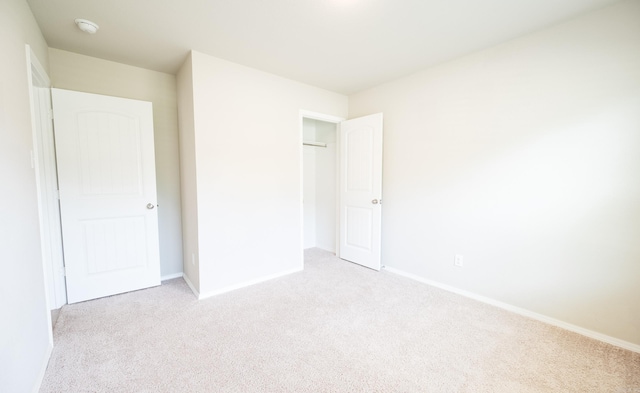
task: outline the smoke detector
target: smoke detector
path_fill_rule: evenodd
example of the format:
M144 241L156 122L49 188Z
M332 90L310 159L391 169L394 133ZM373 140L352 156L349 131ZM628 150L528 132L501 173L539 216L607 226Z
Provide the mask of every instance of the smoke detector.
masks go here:
M99 26L95 23L91 21L83 19L75 19L75 22L78 27L78 28L84 32L91 34L95 34L99 28Z

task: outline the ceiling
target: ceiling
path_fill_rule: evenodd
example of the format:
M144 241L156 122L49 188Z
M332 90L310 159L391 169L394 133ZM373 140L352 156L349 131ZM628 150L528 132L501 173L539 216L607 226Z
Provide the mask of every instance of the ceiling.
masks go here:
M49 46L60 49L140 67L175 74L191 49L312 85L345 94L350 94L465 54L503 42L562 21L582 13L617 2L617 0L27 0ZM101 27L96 35L90 35L82 32L73 24L76 18L90 19Z

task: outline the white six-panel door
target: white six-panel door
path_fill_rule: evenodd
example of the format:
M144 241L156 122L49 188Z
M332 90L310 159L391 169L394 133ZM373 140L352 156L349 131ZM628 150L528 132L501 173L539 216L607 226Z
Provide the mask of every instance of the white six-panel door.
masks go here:
M141 101L56 89L52 89L55 133L68 302L73 303L153 286L160 284L160 272L152 110L151 103Z
M340 126L340 243L339 251L341 258L377 270L381 268L381 214L382 180L382 147L383 115L380 113L342 122Z

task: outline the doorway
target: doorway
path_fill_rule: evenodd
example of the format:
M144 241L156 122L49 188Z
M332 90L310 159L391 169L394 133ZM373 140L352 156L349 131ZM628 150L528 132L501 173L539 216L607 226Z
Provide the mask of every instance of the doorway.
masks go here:
M31 48L27 45L29 89L31 108L33 139L33 165L35 170L38 201L43 268L45 276L45 291L47 295L47 302L49 310L57 310L67 303L64 265L62 244L61 221L59 207L55 149L52 118L52 105L50 88L51 84L49 77Z
M302 164L302 249L317 247L332 252L340 258L376 270L381 270L382 166L383 114L379 113L348 120L301 110Z
M338 221L337 216L337 124L325 121L304 117L302 126L303 140L303 226L304 235L303 248L319 248L337 254L337 225Z

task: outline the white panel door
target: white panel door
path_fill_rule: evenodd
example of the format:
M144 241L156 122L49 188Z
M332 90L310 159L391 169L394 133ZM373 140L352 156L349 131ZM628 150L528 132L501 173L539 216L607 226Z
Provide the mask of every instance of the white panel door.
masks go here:
M160 285L160 272L152 110L152 104L148 102L56 89L52 89L57 160L68 302L73 303L149 287Z
M381 268L381 206L382 184L382 147L383 115L381 113L345 121L340 124L340 246L339 250L340 258L377 270Z

